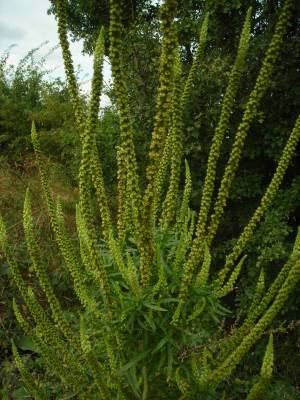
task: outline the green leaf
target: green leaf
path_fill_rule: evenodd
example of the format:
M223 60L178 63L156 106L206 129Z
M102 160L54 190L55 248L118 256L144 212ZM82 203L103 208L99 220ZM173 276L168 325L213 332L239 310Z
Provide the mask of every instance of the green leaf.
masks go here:
M167 370L167 375L170 376L171 376L173 367L173 355L172 348L170 343L168 343L168 347L167 349L168 353Z
M179 301L179 299L171 298L166 298L161 300L160 299L159 304L170 303L178 303Z
M13 391L12 396L13 394L13 399L18 400L31 399L31 397L27 390L23 387L21 387Z
M120 372L122 373L126 371L130 368L134 367L137 363L147 356L150 352L150 350L147 350L137 355L130 361L122 367L121 366Z
M154 305L150 303L144 302L144 305L149 308L157 311L167 311L167 309Z
M163 339L160 340L160 341L153 351L152 350L152 354L154 354L160 350L169 340L171 336L171 334L166 335Z
M146 312L144 315L144 317L145 319L150 327L151 327L153 331L156 331L156 326L154 322L151 317L148 316Z
M128 370L130 371L126 371L126 375L130 384L131 387L134 393L137 398L140 398L140 390L136 374L136 369L137 368L133 367Z
M161 356L156 368L156 372L157 370L160 374L162 368L165 363L167 357L167 353L164 351L165 352L161 352Z
M25 351L29 351L28 350L33 352L38 353L39 351L38 347L36 346L30 337L26 336L21 336L16 342L18 347Z

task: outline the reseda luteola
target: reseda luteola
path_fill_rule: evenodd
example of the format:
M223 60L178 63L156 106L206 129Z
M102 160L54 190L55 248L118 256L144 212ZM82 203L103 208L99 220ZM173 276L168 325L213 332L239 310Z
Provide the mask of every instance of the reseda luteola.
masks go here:
M101 27L94 54L94 72L88 111L84 109L74 71L67 35L66 0L55 0L60 42L69 89L82 146L79 180L80 199L76 210L77 242L71 239L64 224L63 208L59 200L53 199L34 121L32 125L32 140L51 226L81 305L71 319L66 317L59 298L53 288L37 239L31 209L30 192L26 193L23 218L25 238L35 274L48 303L47 309L38 302L36 293L23 278L8 240L3 220L0 220L0 241L10 267L12 276L28 311L25 315L15 300L13 306L16 318L24 331L35 343L42 361L42 372L31 374L13 342L13 354L26 389L34 399L62 398L95 399L200 399L227 399L225 382L233 378L236 368L248 352L269 328L300 279L300 233L296 239L292 253L271 285L266 287L264 273L262 269L244 322L235 324L228 335L222 325L231 312L222 305L223 298L233 290L246 263L245 248L277 193L298 144L300 133L300 115L296 121L273 176L256 210L244 228L221 268L212 267L215 238L242 155L244 144L269 83L273 67L277 61L295 1L285 0L275 30L237 129L227 164L219 188L216 188L216 172L222 144L229 125L240 83L245 68L251 29L251 8L246 14L236 57L231 69L218 123L212 140L198 213L188 207L193 185L188 162L184 161L185 183L181 191L183 115L206 47L209 15L203 16L197 49L188 76L183 76L176 30L176 0L164 0L160 10L162 39L155 115L146 171L147 183L142 189L134 144L134 126L130 109L122 55L123 47L122 0L110 0L109 55L120 125L120 138L117 155L118 218L113 218L101 163L101 149L97 148L95 135L99 112L99 100L102 89L102 72L105 32ZM248 400L263 398L273 367L273 337L270 333L259 378L248 394ZM101 215L101 231L97 230L95 212Z

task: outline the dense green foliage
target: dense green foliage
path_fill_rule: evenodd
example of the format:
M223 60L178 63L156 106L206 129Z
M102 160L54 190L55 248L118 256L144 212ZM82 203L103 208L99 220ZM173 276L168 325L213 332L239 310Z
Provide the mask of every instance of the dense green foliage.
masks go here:
M135 146L140 154L142 168L147 165L144 158L146 144L133 146L134 132L144 121L130 111L134 97L130 86L126 85L128 71L121 56L127 49L119 38L122 27L119 2L111 1L110 55L114 78L113 96L120 116L120 128L112 109L105 112L98 124L98 100L101 87L101 64L104 50L103 31L95 51L95 72L89 105L79 96L66 39L64 2L57 1L60 37L69 85L69 92L81 138L82 152L79 176L80 201L77 207L76 223L80 247L80 259L66 228L61 202L52 196L41 148L43 135L37 135L33 125L32 137L51 225L64 261L57 260L69 271L80 306L70 314L63 311L61 299L46 270L38 243L32 216L29 191L24 204L24 230L34 272L38 278L40 289L28 287L16 264L2 223L1 228L2 247L10 265L11 273L26 306L23 310L14 302L14 313L23 330L33 340L35 349L41 357L33 371L33 379L14 343L13 354L25 386L34 398L60 397L64 394L87 398L198 398L200 392L207 398L245 398L247 391L249 399L268 396L267 387L271 378L273 359L273 336L269 339L261 369L261 375L250 391L249 378L258 371L237 372L242 384L239 390L230 377L243 357L251 357L249 350L264 333L284 305L299 280L299 236L294 246L290 245L292 229L287 226L289 213L295 212L299 195L299 179L292 177L291 189L279 192L279 188L296 148L299 137L299 117L287 143L283 138L276 154L279 163L265 182L249 175L248 189L242 182L231 188L250 124L261 117L257 109L270 82L270 74L282 40L291 2L287 1L256 82L253 77L250 91L235 114L236 136L228 134L234 102L244 69L249 37L249 12L244 27L237 56L230 73L220 112L216 109L217 100L202 114L208 119L212 109L217 122L207 165L201 158L203 174L202 196L199 221L189 205L192 186L197 210L200 196L192 185L190 170L187 162L183 197L178 196L180 185L181 134L187 128L185 111L193 112L193 96L206 92L201 85L225 73L231 59L218 54L216 58L220 64L219 69L197 74L201 62L207 26L203 22L199 45L190 72L184 84L173 21L176 2L166 1L161 14L163 35L156 106L156 114L146 174L142 172L142 182L146 189L142 198L137 169ZM242 207L236 207L241 217L235 225L231 222L236 214L234 208L224 220L223 213L227 198L241 200L248 192L252 197L253 183L262 185L255 193L255 198L263 197L257 209L252 205L246 213ZM118 167L118 216L116 230L112 223L111 212L115 209L106 186L116 179L114 149L116 142ZM219 148L225 138L225 154L233 148L223 177L215 167L219 159L222 168L224 161ZM212 243L220 223L225 239L237 236L240 221L245 227L239 239ZM151 126L148 105L156 104L144 98L137 113L145 108L144 135ZM232 305L232 297L238 277L246 265L250 276L243 275L238 293ZM98 203L102 229L101 235L95 228L94 200ZM36 294L41 289L50 309L48 314L37 302ZM279 274L274 274L269 265L273 260L286 262ZM214 187L222 181L212 215ZM263 215L265 219L255 236L251 234ZM277 194L276 207L265 213ZM258 277L257 283L251 286L248 280ZM170 182L163 184L170 168ZM251 256L245 262L246 245ZM72 139L72 144L78 149L78 139ZM193 181L196 168L191 161ZM246 153L252 146L245 142ZM195 120L203 128L200 117ZM115 132L120 130L120 140ZM291 132L295 116L289 128ZM68 372L60 366L68 366ZM222 299L229 294L229 300Z
M37 53L41 48L37 48L30 51L19 63L15 68L7 63L9 51L4 53L1 58L0 84L1 88L0 95L1 112L0 117L1 145L1 153L7 156L17 165L23 163L24 158L32 154L31 142L29 133L32 119L35 119L41 131L42 139L46 149L46 155L50 155L58 162L64 161L70 169L70 178L76 176L78 167L79 149L79 141L74 134L75 128L72 108L65 83L58 79L54 80L49 78L49 71L46 71L43 64L47 56L39 58ZM77 151L77 164L72 164Z

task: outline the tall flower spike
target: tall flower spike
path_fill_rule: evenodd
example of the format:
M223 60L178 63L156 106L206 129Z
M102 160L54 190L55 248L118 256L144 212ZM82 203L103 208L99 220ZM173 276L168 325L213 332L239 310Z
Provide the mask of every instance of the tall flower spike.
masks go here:
M21 274L17 264L14 257L13 252L10 245L9 244L7 238L7 234L5 225L1 215L0 216L0 245L4 253L11 271L12 277L21 295L25 301L26 303L27 295L27 286Z
M216 297L220 298L225 296L233 290L235 282L236 282L243 266L245 260L247 256L245 255L244 255L233 270L231 275L227 282L221 289L216 291L215 293Z
M144 206L143 221L148 230L148 235L151 235L154 226L162 188L169 162L169 156L172 156L172 136L174 132L170 131L171 127L172 113L172 100L174 85L174 64L179 63L175 59L178 45L174 19L176 12L177 4L177 0L165 0L160 10L160 14L162 38L159 73L159 83L156 101L156 111L149 152L149 160L146 173L148 183L144 193L143 202Z
M192 65L185 83L184 90L181 97L181 106L183 110L185 106L190 94L195 76L199 68L202 61L204 50L206 45L208 26L209 18L209 14L207 13L204 18L203 22L202 22L200 30L198 46L193 60Z
M101 30L97 44L94 57L94 70L92 84L92 90L89 108L88 120L82 135L82 149L81 162L79 172L79 179L80 201L82 213L84 219L91 233L92 240L96 240L96 234L94 226L93 216L90 203L89 177L90 167L94 161L93 156L95 148L95 131L98 117L99 107L99 93L101 92L102 80L103 47L103 30ZM101 169L99 174L102 174Z
M73 245L62 223L63 219L58 208L58 211L54 205L52 196L50 192L48 176L45 170L44 165L41 154L40 147L36 131L34 121L32 124L32 142L34 147L36 159L38 165L44 196L46 200L47 208L50 220L51 226L54 232L57 243L62 254L69 271L72 271L71 276L76 279L80 276L79 262L76 257L76 253ZM101 286L103 281L100 281Z
M252 314L252 312L256 309L260 302L264 293L265 289L265 275L263 267L261 270L257 281L255 290L251 304L247 314L248 314L248 319Z
M181 64L178 52L178 44L175 50L176 59L174 61L174 86L172 98L173 103L172 110L172 116L171 125L169 129L167 139L164 148L163 155L159 170L155 187L156 192L153 200L152 209L153 219L155 223L157 209L160 197L160 193L166 173L170 158L171 161L171 176L168 191L163 206L163 214L161 218L161 225L163 226L171 222L174 216L178 191L182 152L182 139L183 117L184 109L192 87L196 72L201 62L206 43L208 24L208 14L206 14L200 30L199 42L194 59L182 92L181 75Z
M134 294L137 298L141 297L141 288L139 284L138 273L138 271L130 254L131 253L127 253L127 263L128 273L127 271L128 277L128 281L131 289Z
M87 122L86 133L92 142L91 144L92 150L90 154L90 165L92 177L92 181L95 188L102 221L102 225L104 236L107 239L112 232L112 224L108 200L104 180L101 162L98 153L96 142L96 127L98 120L101 93L102 89L103 77L102 68L103 70L104 48L104 28L102 27L97 40L94 57L93 75L91 97L89 107L89 113Z
M222 346L218 360L224 361L225 357L238 346L246 335L250 332L254 325L256 320L265 313L268 307L279 291L293 266L299 259L300 255L300 229L298 229L298 233L294 244L293 251L287 262L283 267L278 275L265 294L264 293L265 287L263 270L261 270L259 278L256 287L255 293L249 310L247 314L247 317L241 326L237 329L229 340L225 341L224 345Z
M291 292L294 290L300 279L300 258L294 264L291 269L281 288L279 290L272 304L260 319L253 327L249 333L244 337L240 345L236 347L234 351L229 355L223 363L207 376L207 384L214 386L218 385L222 380L228 378L241 360L250 349L260 338L266 329L271 323L286 302Z
M117 171L118 193L118 205L117 222L118 238L122 244L125 240L127 231L129 227L127 225L129 210L131 206L127 204L126 187L126 176L123 171L126 171L125 160L125 155L122 147L117 146Z
M254 325L256 320L265 313L268 307L279 291L293 266L300 258L300 230L299 228L292 253L288 260L279 273L276 278L268 289L264 295L265 286L263 269L261 272L256 287L255 293L249 310L247 314L247 317L241 326L236 330L231 338L225 343L224 347L220 353L221 355L220 359L224 361L224 355L228 355L228 351L233 351L234 349L250 331Z
M25 235L27 247L33 264L34 269L40 284L46 296L52 312L53 318L56 322L61 330L72 346L74 346L80 352L81 347L68 322L66 321L62 311L61 306L54 292L48 276L45 270L40 252L34 235L33 220L32 218L29 191L27 190L24 204L23 221Z
M74 68L67 35L67 25L66 4L66 0L55 0L54 4L55 4L57 16L58 16L58 32L60 44L62 51L64 65L68 83L68 87L70 95L73 105L75 113L76 123L77 123L80 136L80 138L83 133L84 129L84 116L81 99L80 100L79 90L74 71Z
M102 28L96 45L94 63L94 74L92 88L92 97L90 105L90 116L87 128L84 119L84 115L77 82L75 77L73 63L68 41L66 22L66 0L56 0L55 5L57 10L58 20L58 30L61 48L63 53L63 57L70 95L72 100L81 140L84 148L82 151L86 150L88 146L86 142L86 128L89 132L94 129L95 122L98 117L97 109L101 90L102 80L102 64L104 49L103 50L104 43L103 30ZM90 144L89 162L82 161L80 165L84 164L80 172L79 181L83 182L84 189L83 202L85 206L85 213L84 217L87 218L87 222L90 226L93 233L93 227L91 222L93 213L91 207L90 201L91 195L91 176L96 189L97 197L100 208L103 225L106 231L111 226L107 200L101 166L95 140Z
M196 236L192 244L191 252L185 267L186 270L181 290L182 296L190 281L193 271L200 261L203 254L203 242L208 215L215 183L216 169L224 136L229 124L230 117L239 85L242 73L244 69L246 55L248 51L251 25L250 23L251 13L251 7L247 13L241 35L238 49L236 59L231 71L222 106L220 118L214 133L207 164L207 168L202 195L196 230ZM210 242L206 243L210 246Z
M68 251L63 254L66 261L66 265L73 280L75 292L79 299L82 305L99 316L97 304L91 293L85 284L85 277L78 263L74 259L70 259L70 254L72 254ZM62 211L62 207L59 199L57 199L57 206L56 210L57 220L60 230L60 238L61 242L65 244L67 241L67 233L65 227L64 220L64 216Z
M85 133L86 129L93 130L98 116L99 99L102 85L102 66L104 50L104 31L102 27L96 45L94 57L94 71L92 87L92 98L90 104L90 116L88 124L90 125L87 129L86 125L79 90L74 71L73 63L67 36L66 11L66 0L55 0L55 4L58 17L58 30L61 48L62 48L64 64L68 83L68 87L74 108L75 116L82 144L84 144ZM90 190L92 182L91 181L91 176L95 187L103 224L103 228L107 229L111 226L107 198L105 190L102 169L95 141L93 141L92 150L89 154L90 158L86 170L86 174L84 178L86 189L85 198L86 208L89 208L90 219L93 214L90 204L90 199L91 195Z
M268 386L273 370L274 357L273 342L273 336L274 335L270 334L263 361L261 369L261 372L259 380L252 388L247 397L247 400L263 400L265 397L267 389L267 384Z
M181 67L178 50L178 44L174 51L174 59L172 71L172 75L170 79L172 83L173 90L171 98L171 111L168 115L169 119L167 124L168 128L166 133L166 137L161 156L158 162L158 168L155 177L155 181L152 186L153 188L153 195L150 207L148 211L150 213L152 220L152 228L155 230L157 216L160 206L162 195L168 180L167 175L168 170L171 166L172 152L172 148L178 141L174 141L176 132L173 128L174 126L174 115L178 120L178 113L175 112L179 107L179 95L175 93L178 91L179 85L181 88ZM146 200L147 188L144 197L144 201Z
M127 89L125 82L122 62L121 57L121 37L122 33L121 12L122 6L120 0L110 0L110 29L109 33L110 41L110 48L109 55L111 62L112 70L112 74L114 78L114 88L116 93L120 122L121 145L125 163L119 166L125 169L121 172L127 177L127 185L132 195L137 197L134 201L139 202L139 186L137 172L137 166L133 138L133 130L128 98Z
M36 400L41 400L45 398L40 394L40 391L37 386L29 372L27 370L19 354L15 344L13 340L12 343L12 350L15 362L18 369L20 373L25 387L32 397Z
M268 343L267 346L262 365L261 370L261 375L262 377L267 379L271 378L273 370L274 360L273 338L272 332L269 337Z
M192 237L194 229L194 214L189 208L185 217L184 223L181 225L181 229L176 232L180 232L178 243L176 247L174 260L172 264L172 269L174 273L181 273L181 267L187 252L188 252Z
M255 86L250 95L240 124L238 128L227 165L221 182L213 212L208 230L208 244L210 244L215 236L226 206L227 201L230 188L235 176L240 160L246 137L250 129L250 126L256 115L261 100L267 89L273 67L278 58L280 48L283 41L295 2L294 0L286 0L283 7L276 25L275 31L267 50L263 63L256 81Z
M119 152L118 173L119 184L118 184L120 193L127 193L130 198L126 200L126 208L124 212L131 216L137 240L137 246L140 253L140 262L141 278L143 285L149 284L151 275L151 270L150 266L153 252L152 243L152 238L148 230L141 226L140 220L141 206L141 198L137 168L137 164L133 139L133 131L132 120L129 108L129 103L127 89L123 69L123 65L121 57L121 40L122 32L121 13L122 5L120 0L110 0L110 28L109 32L110 44L109 56L111 61L112 71L113 76L120 122L121 151ZM123 238L126 227L122 226L128 216L123 217L123 210L119 210L119 214L121 217L119 224L119 231ZM120 203L118 207L124 207Z
M29 286L29 289L21 274L12 252L12 250L7 241L5 226L0 215L0 243L2 247L9 265L13 279L29 311L37 325L41 327L44 341L52 346L60 349L59 351L62 355L64 359L69 359L68 353L65 349L65 345L60 338L57 329L53 325L53 321L49 319L47 314L34 295L33 291ZM74 365L78 370L78 366L74 360L70 360L70 365Z
M300 116L299 114L291 134L285 146L272 179L265 193L262 198L259 206L256 210L241 234L230 255L226 259L226 263L223 269L218 273L218 285L222 285L227 274L230 270L232 266L243 250L251 237L255 228L278 192L279 189L291 160L295 153L300 137Z
M107 231L112 229L108 204L104 183L102 168L98 155L96 147L96 129L98 120L100 96L102 88L103 77L102 72L104 52L104 31L102 27L97 41L94 55L94 59L92 85L87 122L82 137L82 154L79 175L80 203L83 216L90 231L92 236L96 237L94 230L93 216L90 204L90 200L89 181L90 171L92 171L93 181L96 191L101 214L104 232L106 237L108 236Z
M169 126L170 118L170 114L172 107L173 80L172 78L174 70L173 67L175 52L177 45L177 39L174 20L177 4L177 0L166 0L161 7L160 19L161 17L161 29L163 36L162 41L159 74L159 84L156 105L156 112L149 153L149 163L147 169L147 176L148 184L144 196L144 207L149 210L155 191L154 185L155 181L155 177L159 167L160 159L162 155Z
M38 347L39 352L46 364L53 374L63 382L67 387L71 388L76 392L81 392L82 388L83 381L80 376L75 376L70 370L63 368L59 354L54 352L52 348L48 347L23 316L18 307L16 303L15 299L13 299L13 310L17 320L19 324L25 333L27 335L32 339L34 344Z
M221 362L225 360L230 353L240 344L245 335L249 332L251 328L254 324L257 318L255 311L260 303L265 289L265 285L264 272L262 268L259 277L257 281L254 295L249 309L247 313L247 317L243 323L240 327L234 329L231 335L223 340L221 343L218 356L217 358L217 362Z
M53 349L56 353L60 355L61 360L69 366L70 373L79 377L84 375L84 371L81 364L74 356L64 341L63 341L55 324L48 316L45 311L39 303L36 298L32 289L29 286L28 290L28 294L26 304L36 324L35 330L36 334L40 337L47 346Z
M53 231L56 232L57 230L56 212L55 209L51 193L50 194L49 181L48 176L44 167L44 163L42 159L42 155L39 142L37 133L34 120L32 122L31 133L31 138L39 171L40 178L41 180L42 190L46 201L48 214Z
M202 266L200 269L198 274L196 280L195 286L199 288L207 284L207 280L208 280L211 262L211 256L208 245L205 242L204 247L204 258Z
M97 281L98 277L95 271L93 270L92 265L88 251L87 238L87 236L85 230L85 226L82 220L79 204L76 204L76 224L77 232L79 240L80 250L81 259L87 273L93 275L96 279Z
M179 213L177 218L176 225L176 229L177 231L181 231L181 227L183 224L187 214L188 214L189 205L192 188L192 185L191 174L189 166L187 160L185 160L185 182L182 200Z
M180 175L182 152L182 144L183 110L180 99L182 88L181 63L178 48L176 48L174 63L174 84L172 104L172 118L170 130L170 140L171 172L167 194L162 207L161 225L164 229L172 223L176 212L176 205L178 193Z
M173 129L169 129L168 132L165 144L157 173L155 178L154 191L154 195L152 200L150 213L152 220L151 224L153 229L155 230L156 221L159 207L162 193L163 191L165 182L167 177L167 173L170 166L171 154L172 130Z
M96 233L91 213L91 209L89 205L89 188L87 184L89 175L89 169L92 173L92 180L95 188L102 221L103 230L104 236L113 257L121 272L124 265L116 242L114 239L111 218L101 165L96 148L96 141L95 132L98 119L99 107L99 103L102 85L102 68L104 53L104 30L101 29L96 46L94 60L94 70L92 84L92 90L87 123L83 138L83 145L81 162L79 174L80 206L82 218L86 227L86 235L89 236L88 243L91 248L93 248L92 252L96 255L97 251L97 244ZM105 290L107 299L109 296L109 288L105 272L98 261L98 269L102 269L101 274L103 278L103 282L102 289Z
M92 89L88 117L82 140L83 141L81 162L80 166L79 175L80 205L80 210L82 218L86 227L86 232L89 237L88 244L95 267L99 272L101 276L100 282L102 293L109 305L110 289L106 272L100 260L100 256L97 241L97 234L95 228L92 209L90 202L90 197L89 178L91 168L93 173L93 182L95 186L100 209L105 237L108 238L112 230L108 205L100 161L97 157L95 135L95 131L98 118L99 106L99 97L101 92L102 82L102 68L104 53L104 34L103 29L100 32L95 51L94 62L94 69L92 83Z

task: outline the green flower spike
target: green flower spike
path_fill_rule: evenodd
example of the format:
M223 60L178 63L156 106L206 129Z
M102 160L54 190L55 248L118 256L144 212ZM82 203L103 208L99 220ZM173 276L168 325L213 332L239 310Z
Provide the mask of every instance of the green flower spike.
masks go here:
M207 165L207 169L202 196L196 231L196 236L193 241L191 251L188 259L184 267L184 274L180 291L180 297L185 298L194 270L200 262L203 255L203 242L206 224L210 207L214 186L216 172L216 168L219 157L222 141L229 124L229 119L231 114L242 73L244 69L245 60L248 50L250 34L250 24L251 8L247 13L243 28L241 35L239 46L235 62L232 68L223 103L220 118L214 134ZM210 246L210 241L207 241L208 246Z
M250 129L251 124L256 115L262 98L265 93L269 83L272 70L275 63L277 61L281 45L284 39L288 24L291 18L294 5L294 0L286 0L283 7L276 25L275 31L266 53L263 63L256 81L255 86L250 95L247 103L246 108L236 134L235 139L225 171L222 179L208 230L208 244L210 244L215 236L225 208L230 188L235 176L240 160L246 137Z
M237 258L239 257L252 235L255 228L272 202L278 191L292 158L295 154L300 137L300 115L299 115L289 138L285 146L279 161L274 175L265 193L262 198L259 206L244 229L239 238L230 255L226 259L226 263L223 269L219 273L217 285L219 286L223 283L227 273L229 272ZM237 274L235 280L239 277Z
M84 381L80 375L75 375L73 370L67 369L63 367L59 353L55 353L51 347L48 347L26 320L21 313L16 303L15 299L13 299L13 310L17 320L20 325L27 336L28 335L32 339L47 366L50 368L51 372L59 378L70 388L76 392L74 393L80 392Z
M145 208L150 210L150 206L155 193L154 184L156 180L155 177L158 170L168 131L171 118L172 106L174 64L174 58L176 53L177 43L176 31L174 24L174 20L177 4L176 0L165 0L160 10L161 30L163 35L160 61L159 80L159 84L156 105L156 112L149 153L149 163L147 169L147 175L148 185L144 197L144 204Z
M193 60L192 65L185 83L183 92L180 100L181 104L182 112L185 107L191 91L192 89L195 76L201 64L205 47L206 46L208 26L209 18L208 12L205 16L200 28L199 38L197 50Z
M161 218L161 226L164 227L168 226L172 221L175 214L180 175L182 151L182 143L183 115L185 106L191 90L196 73L201 63L206 43L208 24L208 15L207 13L201 26L198 47L187 79L183 88L181 82L182 78L181 63L178 51L178 44L175 52L174 67L174 86L172 100L173 105L172 108L171 124L165 146L163 159L168 156L171 158L171 172L169 186L166 197L162 206L163 210ZM164 164L163 175L166 173L166 161ZM154 213L156 213L157 206L152 208ZM160 188L163 184L161 182L160 185L156 185L156 188Z
M118 225L118 230L120 234L122 240L126 231L126 221L130 215L132 220L138 247L140 254L140 263L141 279L143 286L149 283L151 275L151 261L153 257L153 239L151 233L147 227L140 224L141 216L141 196L137 171L137 165L134 145L133 140L133 129L130 111L126 84L121 55L121 43L122 31L121 12L122 6L120 0L110 0L110 28L109 32L110 44L110 50L109 55L111 62L113 76L120 122L120 129L121 149L118 156L119 160L118 165L118 187L120 195L119 200L124 201L124 193L128 193L129 199L126 197L126 209L123 209L123 204L119 204L119 210L118 214L120 219Z
M188 213L190 198L191 197L192 185L191 174L189 166L187 160L185 160L185 182L182 200L181 202L180 211L177 218L176 225L176 231L180 232L185 220Z
M39 392L38 386L37 386L29 372L27 370L19 354L15 344L13 340L12 342L12 350L15 362L18 369L19 370L25 387L32 397L36 400L40 400L45 399Z
M265 283L264 272L262 268L256 284L255 292L248 312L247 317L241 326L237 328L235 328L230 336L222 341L220 345L219 354L216 361L220 362L224 361L227 357L238 345L242 340L246 334L248 334L251 328L254 324L257 318L256 311L257 308L260 303L264 293L265 287Z
M72 346L80 352L81 347L79 342L68 323L65 319L59 301L55 295L44 265L36 240L34 233L33 219L32 219L30 199L29 191L27 190L24 203L23 222L25 235L27 246L33 265L36 275L49 303L53 318L56 322L61 330Z
M223 380L229 377L241 360L250 349L261 337L264 332L285 304L290 294L296 287L300 279L300 258L294 264L291 269L281 288L279 290L272 304L258 322L254 325L249 333L244 337L242 341L226 359L223 363L207 376L206 380L208 385L216 386Z
M220 155L220 150L225 133L228 128L230 118L243 71L244 71L245 61L248 52L251 26L251 8L249 8L248 12L247 12L240 39L239 45L235 62L230 73L229 79L222 105L221 114L213 138L210 150L207 164L207 168L201 201L196 234L195 247L198 247L203 238L208 217L215 183L217 163Z
M55 0L54 4L55 6L58 18L58 34L63 57L64 65L66 73L68 83L68 87L70 95L74 108L76 121L80 135L81 136L84 130L84 115L82 105L79 94L79 90L77 82L75 76L73 63L68 41L67 34L67 25L66 0Z
M273 343L273 336L274 335L270 334L269 339L265 353L261 369L260 379L252 388L247 397L247 400L263 400L265 397L269 382L272 375L273 369L274 360Z
M172 223L176 212L176 206L179 184L182 149L182 141L181 134L182 136L183 123L182 119L183 115L183 110L181 105L180 98L182 92L181 73L181 64L178 49L177 47L174 59L174 84L172 104L172 118L170 130L170 141L167 143L170 147L171 159L171 171L168 191L162 206L162 215L160 224L164 229Z

